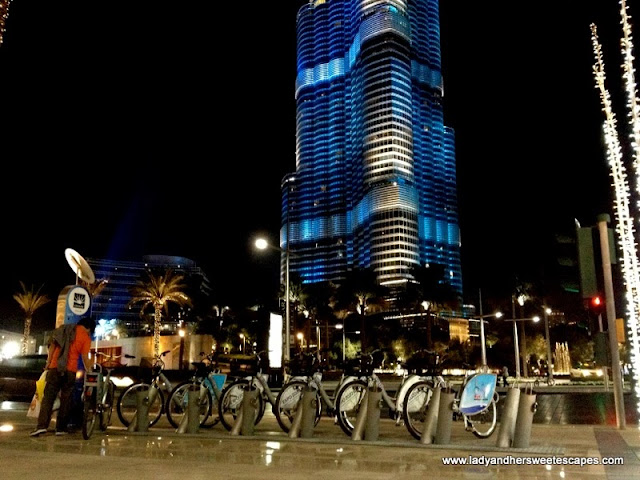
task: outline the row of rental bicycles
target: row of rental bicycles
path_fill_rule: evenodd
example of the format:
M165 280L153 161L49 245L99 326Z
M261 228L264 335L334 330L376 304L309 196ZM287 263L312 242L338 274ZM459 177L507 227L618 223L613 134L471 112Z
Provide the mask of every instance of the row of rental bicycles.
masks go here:
M293 358L288 366L283 385L277 393L270 388L267 375L263 370L264 352L255 355L254 369L243 376L230 377L220 371L213 356L203 354L200 362L194 362L194 373L190 379L174 385L164 374L164 357L169 351L158 354L149 377L124 389L116 401L108 370L102 379L103 387L99 392L111 392L111 401L105 397L105 405L99 407L96 403L86 416L82 432L89 431L85 438L89 438L93 429L88 416L104 430L110 422L111 410L115 404L119 419L126 428L138 420L139 392L144 392L148 408L148 427L152 427L165 415L172 426L177 429L185 422L191 396L197 393L200 427L209 428L221 423L228 432L233 429L243 404L244 393L252 388L258 391L255 420L255 426L261 421L268 407L272 411L281 429L286 433L290 431L305 392L311 389L315 394L315 424L319 422L323 415L331 417L345 434L351 436L359 412L366 402L366 391L377 388L381 393L381 402L397 425L404 425L412 437L420 439L424 429L430 402L436 390L455 393L451 407L453 419L463 421L467 431L480 438L490 437L496 428L498 395L496 391L497 375L484 369L468 373L456 387L446 381L433 367L433 363L415 368L401 378L398 387L392 392L387 391L383 382L374 369L375 352L360 355L347 367L337 382L333 381L331 390L323 381L324 369L314 353L302 353ZM85 387L84 399L102 398L97 390L93 396L85 389L94 388L93 384ZM91 410L97 412L99 421L91 414Z

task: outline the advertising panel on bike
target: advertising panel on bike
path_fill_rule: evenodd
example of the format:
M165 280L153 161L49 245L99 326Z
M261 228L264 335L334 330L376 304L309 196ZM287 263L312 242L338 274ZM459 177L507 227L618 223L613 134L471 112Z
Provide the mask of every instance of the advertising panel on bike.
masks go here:
M460 400L459 409L464 415L472 415L481 412L487 408L493 397L495 390L498 375L489 373L481 373L473 376L468 382L465 387Z

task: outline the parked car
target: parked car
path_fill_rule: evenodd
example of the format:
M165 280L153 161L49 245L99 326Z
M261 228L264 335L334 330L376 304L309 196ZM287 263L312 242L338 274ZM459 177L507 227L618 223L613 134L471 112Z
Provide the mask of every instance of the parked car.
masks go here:
M23 401L30 402L36 390L36 382L40 377L44 369L47 357L47 354L30 354L26 355L20 355L0 361L0 401Z

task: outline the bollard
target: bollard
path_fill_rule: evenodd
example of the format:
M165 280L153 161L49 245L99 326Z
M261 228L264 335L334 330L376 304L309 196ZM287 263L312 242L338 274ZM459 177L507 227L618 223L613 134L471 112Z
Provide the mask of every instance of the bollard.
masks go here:
M368 441L377 441L379 434L379 428L382 390L376 386L369 389L367 397L367 409L364 439Z
M237 418L236 416L234 423L230 432L230 435L240 435L241 428L243 421L244 417L243 410L243 406L241 402L239 409L238 410Z
M368 389L366 389L363 397L359 405L359 409L356 418L353 431L352 432L351 439L355 441L359 441L363 439L363 433L365 426L367 413L368 399Z
M453 418L453 411L452 407L454 401L455 393L449 391L449 387L445 391L441 391L439 403L437 423L437 428L435 436L435 444L447 444L450 442Z
M518 408L520 396L520 389L514 386L507 388L507 393L500 423L496 445L498 447L510 447L513 441L515 428L516 419L518 414Z
M187 424L187 433L197 433L199 428L200 422L200 386L196 384L192 384L189 388L187 410L187 415L188 419Z
M299 437L302 424L303 411L304 395L299 398L296 410L292 424L288 434L289 438L297 438Z
M533 418L537 408L536 399L537 395L533 393L532 389L526 388L520 395L517 417L515 424L514 437L512 446L516 448L525 448L529 447Z
M440 406L441 387L437 386L434 390L428 402L425 420L425 425L420 439L420 443L425 444L432 444L434 440L438 418L439 404Z
M257 398L259 392L253 385L249 384L245 388L242 401L242 407L243 415L240 430L241 435L246 436L250 436L254 434L255 421L257 414L258 401Z
M315 389L307 385L302 398L302 419L300 433L301 438L311 438L315 427L316 415L318 404L318 400Z
M149 427L148 418L148 411L150 403L148 397L149 389L149 385L141 385L136 392L136 413L128 427L128 432L147 432Z

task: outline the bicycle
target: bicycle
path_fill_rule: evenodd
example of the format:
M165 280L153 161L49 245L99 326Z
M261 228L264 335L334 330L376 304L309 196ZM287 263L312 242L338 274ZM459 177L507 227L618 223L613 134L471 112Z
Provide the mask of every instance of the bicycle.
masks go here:
M493 373L488 373L486 367L479 372L466 373L460 388L456 390L452 407L454 420L463 419L465 424L465 430L470 432L479 438L486 438L492 435L495 430L497 422L497 404L499 397L496 391L497 375ZM406 427L411 435L417 439L421 439L429 403L433 395L434 388L439 387L447 392L452 388L440 375L434 379L417 382L409 388L405 397L402 413Z
M219 369L215 368L215 362L212 357L201 352L204 359L200 362L191 362L196 368L192 378L176 385L169 396L167 404L167 416L169 421L174 428L179 428L188 409L189 393L191 386L196 385L200 386L200 405L199 409L201 418L200 427L211 428L221 420L218 411L219 401L222 395L222 390L226 381L226 374L221 373Z
M548 386L554 386L555 384L555 379L550 376L548 372L547 371L546 375L537 375L533 383L534 387L538 387L543 383L544 383Z
M137 421L137 400L138 392L143 390L148 392L147 396L149 400L148 404L149 426L150 427L156 424L166 410L166 404L165 395L169 395L173 388L172 384L163 372L165 364L162 358L171 351L167 350L156 356L153 364L149 381L141 380L128 386L120 395L117 402L117 413L121 422L125 427L129 427L133 421ZM129 358L136 358L132 356Z
M290 362L289 366L293 375L287 380L277 396L273 410L279 425L285 433L289 432L304 393L307 388L314 389L316 396L316 402L315 425L317 425L321 417L324 403L325 409L328 415L333 415L336 423L334 398L349 381L355 381L356 377L348 377L343 374L335 390L333 398L328 394L322 383L322 368L317 362L317 357L315 353L301 353Z
M95 428L96 422L99 418L99 426L100 430L105 431L110 424L113 409L115 385L111 379L111 372L115 367L108 367L101 364L96 361L93 366L91 371L85 372L83 390L83 408L82 431L83 438L87 440L90 438ZM107 357L106 363L121 357L119 356L111 356L100 352L96 352L96 356L101 355ZM107 372L106 376L102 373L105 369ZM132 358L131 356L125 355L126 358Z
M220 421L227 430L231 431L238 415L241 407L245 389L254 388L258 390L257 401L258 401L257 412L254 425L258 424L264 415L267 402L273 407L275 406L276 398L268 385L267 380L268 376L262 372L262 365L264 361L261 357L267 352L263 351L255 354L255 363L256 373L245 377L236 379L227 385L222 391L219 399L218 410Z
M336 394L335 407L337 422L345 434L352 435L356 419L365 398L365 394L368 389L380 389L383 403L389 408L390 416L398 426L404 420L401 414L404 400L411 386L421 381L426 381L426 377L416 374L403 375L395 397L390 396L383 383L374 370L373 356L381 350L378 349L369 354L360 354L357 359L359 365L358 378L349 378Z

